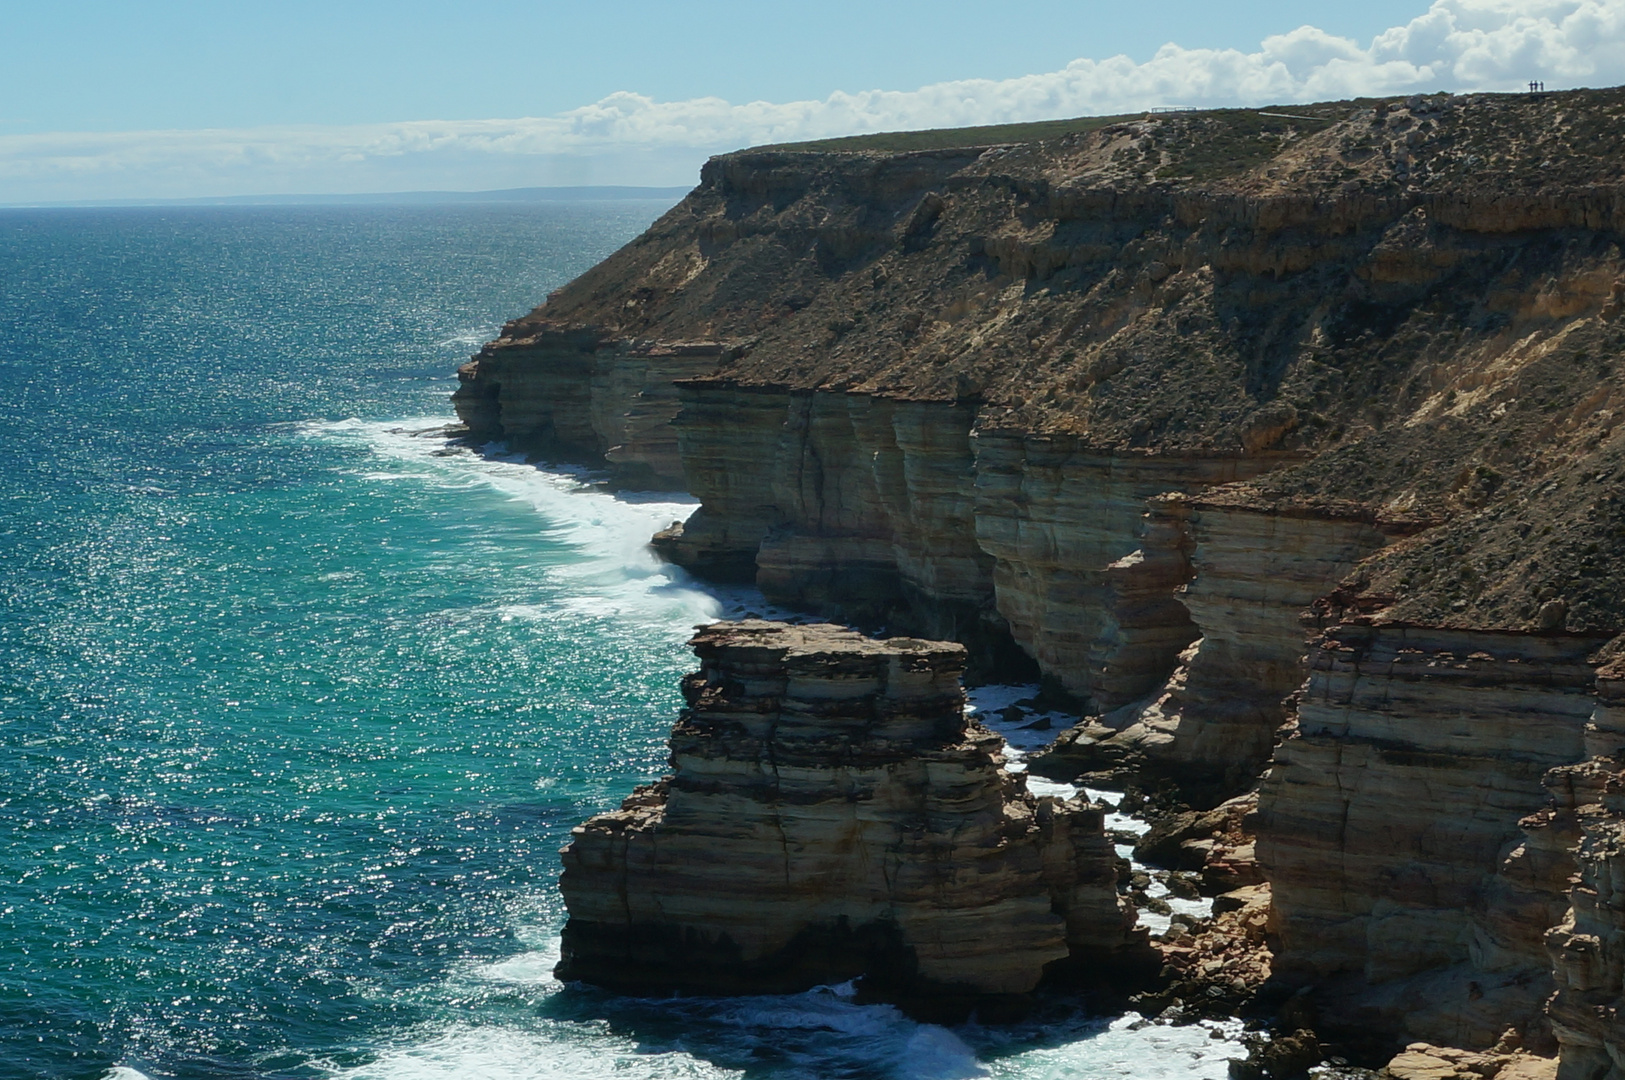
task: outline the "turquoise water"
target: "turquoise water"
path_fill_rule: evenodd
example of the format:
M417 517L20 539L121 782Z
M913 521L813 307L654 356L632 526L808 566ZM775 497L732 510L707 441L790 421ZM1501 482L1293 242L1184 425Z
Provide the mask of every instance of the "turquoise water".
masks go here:
M501 324L635 234L663 207L624 204L0 212L0 1077L346 1078L695 1077L1223 1076L1227 1045L1201 1027L1142 1029L1065 1010L1017 1029L945 1031L824 991L786 998L653 1002L622 999L550 980L560 921L557 850L573 824L660 772L691 625L724 612L727 603L649 558L646 536L692 508L681 495L617 499L571 475L450 448L427 432L449 421L454 366Z

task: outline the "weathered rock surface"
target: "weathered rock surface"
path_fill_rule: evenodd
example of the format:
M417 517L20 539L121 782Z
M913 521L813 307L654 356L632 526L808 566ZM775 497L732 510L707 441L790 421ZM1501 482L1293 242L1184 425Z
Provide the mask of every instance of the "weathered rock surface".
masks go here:
M1010 637L994 606L993 560L975 538L975 471L970 431L974 410L953 403L896 401L857 394L795 394L769 389L690 383L678 387L685 406L675 422L691 490L703 503L682 529L663 537L657 546L668 557L705 575L753 579L770 599L866 623L954 639L977 646L979 659L997 662Z
M1140 550L1124 562L1147 568L1143 576L1178 600L1196 642L1178 660L1166 682L1143 704L1088 723L1068 735L1035 767L1048 776L1129 763L1181 781L1191 799L1208 804L1250 786L1267 763L1289 714L1286 699L1303 684L1307 634L1301 615L1318 599L1332 592L1354 567L1393 538L1414 532L1423 524L1406 517L1384 518L1361 504L1332 500L1266 500L1247 485L1232 484L1203 495L1170 494L1149 499ZM1141 672L1167 669L1167 655L1142 652ZM1144 610L1147 602L1130 593L1115 606ZM1133 640L1119 619L1112 640ZM1089 671L1113 671L1108 665L1092 662ZM1126 684L1145 692L1144 681Z
M1615 661L1599 671L1597 705L1587 741L1611 754L1573 767L1554 770L1548 779L1555 808L1529 823L1531 842L1555 833L1554 855L1566 863L1569 911L1547 934L1557 991L1548 1008L1551 1025L1561 1049L1561 1080L1609 1080L1625 1072L1625 925L1625 770L1619 757L1618 725L1625 708L1625 665Z
M1192 1007L1219 1012L1232 1012L1247 1004L1271 977L1272 953L1268 943L1270 893L1268 885L1260 884L1233 891L1216 899L1212 921L1195 933L1174 929L1157 944L1170 982L1163 995L1176 997Z
M1559 1075L1557 1059L1515 1052L1473 1052L1451 1047L1418 1042L1411 1044L1392 1059L1378 1075L1380 1080L1554 1080Z
M1266 503L1216 492L1215 497L1190 499L1193 578L1179 597L1203 634L1186 670L1150 728L1165 730L1170 738L1152 754L1165 769L1189 778L1220 773L1231 790L1248 785L1268 761L1287 713L1283 700L1303 684L1306 643L1300 613L1339 584L1358 562L1387 543L1388 536L1369 510L1357 504Z
M1170 604L1148 608L1137 578L1156 579L1161 566L1134 553L1142 550L1143 520L1150 497L1175 489L1196 490L1253 477L1282 462L1280 457L1103 453L1072 436L1027 437L1008 431L985 430L977 432L975 525L978 544L994 558L995 602L1017 641L1038 661L1039 667L1100 712L1131 701L1157 686L1194 634L1189 615Z
M869 992L930 1012L949 1012L1020 997L1034 989L1046 973L1065 970L1097 980L1150 954L1131 907L1118 897L1116 860L1095 807L1028 795L1022 776L1002 771L1002 739L965 720L960 683L966 651L955 643L872 639L835 627L749 621L704 627L692 641L703 667L683 682L687 705L671 736L672 775L574 830L561 885L569 912L558 975L631 992L783 993L860 977Z
M682 490L686 484L671 421L679 408L674 380L714 372L727 351L722 344L704 341L667 343L605 339L592 327L560 330L509 323L504 334L459 369L460 386L452 401L471 437L480 441L506 440L512 449L607 466L617 481L629 487Z
M1597 643L1625 629L1625 176L1625 90L1295 106L1300 120L1241 110L1105 121L1054 141L892 153L860 146L752 150L712 160L693 194L636 241L512 325L464 370L457 408L474 434L609 465L623 483L684 484L703 505L658 547L700 573L755 581L775 599L841 617L968 643L981 675L1037 668L1093 714L1033 770L1135 769L1173 778L1198 810L1241 792L1265 769L1255 854L1272 887L1273 981L1310 986L1331 1022L1482 1052L1511 1030L1524 1048L1545 1048L1544 999L1574 1077L1623 1073L1615 1015L1610 796L1591 791L1625 743L1625 708L1586 660ZM907 891L850 911L810 947L772 920L721 943L726 916L685 883L683 952L621 908L573 925L581 965L616 951L655 985L839 968L897 945L918 904ZM695 820L731 821L753 845L753 889L792 861L772 844L780 804L723 767L713 788L682 786L733 755L728 725L698 720L674 752L675 778L582 833L567 882L616 882L676 851L702 865L711 845L682 832ZM1054 867L1088 811L1032 804L1002 833L973 815L994 904L1019 904L1001 882L1046 880L1052 912L1067 911ZM955 931L909 987L1018 985L1060 939L1023 913L1004 968ZM1255 865L1228 826L1203 867L1244 886ZM974 731L937 748L971 781Z
M1298 731L1281 745L1261 792L1257 852L1272 887L1277 974L1322 987L1341 1023L1412 1034L1441 1044L1477 1048L1493 1045L1508 1027L1540 1028L1542 1003L1550 993L1549 965L1539 944L1543 920L1554 917L1523 857L1508 869L1502 864L1522 839L1519 820L1546 807L1545 771L1583 758L1586 724L1592 712L1592 670L1585 659L1601 642L1589 636L1474 632L1360 623L1333 626L1317 643L1297 710ZM1506 903L1520 890L1531 906Z

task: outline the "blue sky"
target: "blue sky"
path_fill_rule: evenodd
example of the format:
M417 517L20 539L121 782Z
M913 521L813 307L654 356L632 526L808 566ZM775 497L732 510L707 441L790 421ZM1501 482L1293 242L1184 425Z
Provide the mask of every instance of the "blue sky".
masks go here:
M1103 58L1121 53L1141 62L1170 40L1188 47L1251 49L1268 36L1308 23L1363 42L1423 10L1414 0L1377 0L1355 4L1154 0L1142 3L1036 0L1002 5L964 0L823 0L817 3L623 0L611 3L472 0L456 3L281 0L275 3L6 1L0 42L0 133L248 126L287 123L351 124L388 121L550 115L627 90L665 101L714 96L735 102L822 99L835 90L911 90L931 83L976 77L999 79L1059 69L1078 57Z
M233 3L0 0L0 202L285 192L487 188L552 183L687 184L708 154L758 142L897 128L1003 122L1174 105L1245 105L1371 93L1513 88L1537 76L1552 86L1625 82L1625 0L1370 0L1362 4L1149 0L1136 4L1043 0L1001 5L956 0L779 4L712 0L567 4L513 0Z

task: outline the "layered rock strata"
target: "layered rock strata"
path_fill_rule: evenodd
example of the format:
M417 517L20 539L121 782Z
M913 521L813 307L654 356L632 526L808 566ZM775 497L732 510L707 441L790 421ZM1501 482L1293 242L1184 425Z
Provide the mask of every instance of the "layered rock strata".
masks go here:
M983 430L976 437L976 540L994 559L994 602L1017 640L1047 674L1099 712L1143 696L1165 678L1181 648L1194 636L1190 616L1174 604L1149 604L1142 584L1161 583L1169 567L1143 557L1144 519L1149 498L1173 490L1195 491L1257 476L1282 462L1281 456L1191 455L1103 452L1074 437L1025 435L1009 431Z
M1231 786L1243 786L1258 775L1274 748L1277 730L1288 717L1283 700L1303 683L1306 642L1300 613L1334 588L1362 559L1389 541L1370 510L1356 503L1303 505L1287 501L1270 503L1220 495L1191 498L1192 578L1179 597L1203 635L1176 692L1164 706L1171 739L1158 756L1179 773L1211 773L1222 768Z
M1099 980L1146 947L1130 906L1118 897L1116 861L1097 807L1030 796L1020 775L1002 771L1001 739L965 719L960 677L967 654L959 644L906 639L874 640L840 628L750 621L713 624L692 639L702 669L684 680L686 707L670 738L672 774L574 830L560 883L569 912L557 975L631 992L783 993L860 977L869 992L934 1014L1009 1001L1031 992L1050 969L1084 972Z
M1615 430L1621 289L1618 91L1578 91L1534 99L1489 95L1303 105L1292 115L1236 111L1078 121L1063 138L987 146L973 132L934 151L874 150L874 142L739 152L709 161L694 192L645 234L510 326L463 371L458 410L475 433L610 465L621 482L689 486L703 507L664 548L691 568L757 581L776 598L861 621L962 639L983 659L1012 643L1095 712L1108 712L1158 688L1197 632L1208 642L1172 707L1191 763L1224 746L1229 770L1256 765L1288 680L1278 658L1294 649L1237 623L1226 579L1251 576L1250 553L1231 571L1216 538L1186 597L1206 614L1182 617L1140 577L1135 530L1147 496L1269 475L1265 499L1360 501L1370 515L1482 520L1504 531L1497 504L1595 452ZM1330 522L1324 535L1235 535L1238 540L1362 549L1372 539ZM1437 623L1456 599L1454 579L1432 575L1404 599ZM1608 589L1568 601L1584 628L1608 616ZM1523 598L1467 611L1463 625L1504 626ZM1520 573L1531 595L1566 585L1546 559ZM1577 485L1556 495L1578 512L1590 496ZM1503 542L1467 529L1464 546Z
M1560 1049L1560 1080L1609 1080L1625 1072L1625 772L1619 754L1625 746L1625 663L1614 662L1599 671L1597 707L1587 733L1593 749L1609 754L1572 768L1555 770L1548 782L1554 793L1554 809L1529 824L1532 843L1543 833L1556 833L1565 858L1568 911L1547 936L1557 991L1547 1010Z
M474 441L505 441L512 449L569 461L604 465L623 486L681 491L686 483L671 422L679 407L674 381L715 371L725 354L726 346L713 342L658 342L608 338L592 327L517 329L511 322L504 337L488 345L458 371L460 384L452 401Z
M1281 455L1168 455L1093 451L1074 438L971 429L976 412L962 404L893 401L860 394L793 393L693 379L678 388L685 405L675 421L689 484L702 505L684 527L662 536L658 548L674 561L712 577L751 576L770 599L871 623L906 626L993 650L1008 637L1036 662L1038 670L1098 709L1114 708L1155 688L1194 633L1189 615L1173 595L1185 566L1143 556L1142 521L1148 498L1174 488L1199 489L1253 477L1281 463Z
M1352 620L1328 629L1315 645L1297 711L1297 732L1278 749L1260 799L1257 856L1272 887L1277 974L1319 988L1340 1024L1403 1032L1444 1045L1487 1048L1509 1027L1538 1030L1551 983L1539 935L1555 916L1527 859L1503 865L1522 837L1519 820L1546 807L1545 772L1583 759L1586 726L1593 710L1592 671L1585 658L1602 642L1583 635L1535 635L1374 624Z
M612 466L622 482L683 483L703 505L661 548L698 572L758 582L776 599L848 618L964 641L987 674L1025 659L1099 714L1071 743L1111 765L1175 775L1188 803L1210 806L1254 778L1284 733L1261 798L1259 855L1274 888L1275 979L1312 985L1334 1021L1482 1048L1510 1028L1538 1043L1547 979L1539 939L1573 905L1576 947L1559 944L1555 1029L1589 1077L1611 1053L1610 977L1592 983L1585 949L1606 947L1606 803L1542 789L1541 773L1615 752L1625 727L1616 704L1588 704L1591 644L1625 628L1625 321L1625 90L1536 95L1466 95L1076 121L1062 137L988 145L974 132L931 152L856 143L744 151L708 162L697 189L639 239L514 323L464 371L457 408L475 434ZM1296 610L1337 586L1321 613L1308 669ZM1580 848L1596 881L1567 898L1565 871ZM668 789L625 811L664 815Z
M1089 672L1108 685L1091 698L1103 711L1132 704L1070 732L1033 766L1047 776L1132 766L1181 781L1189 801L1210 805L1252 785L1269 759L1290 712L1288 699L1303 683L1308 634L1301 619L1306 608L1331 592L1369 554L1426 524L1403 516L1383 517L1362 504L1332 500L1263 499L1249 484L1231 484L1200 495L1168 494L1148 499L1139 549L1107 570L1123 580L1107 609L1113 624L1108 639L1118 655L1136 655L1133 665L1117 663L1113 654L1098 652L1090 659ZM1146 674L1174 669L1147 701L1130 702L1147 694ZM1157 601L1173 606L1171 613L1148 619L1145 615Z

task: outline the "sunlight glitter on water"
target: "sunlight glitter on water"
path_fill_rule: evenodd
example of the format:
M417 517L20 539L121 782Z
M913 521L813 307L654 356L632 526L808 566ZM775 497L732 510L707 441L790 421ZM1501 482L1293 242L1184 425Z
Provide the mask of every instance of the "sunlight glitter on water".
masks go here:
M719 617L793 617L748 588L706 589L646 551L648 535L693 510L688 497L612 494L580 471L546 470L416 433L448 424L451 372L496 326L624 242L663 208L171 210L13 216L1 250L0 353L29 362L0 365L0 488L8 559L0 561L0 870L0 1075L42 1079L235 1080L276 1077L747 1077L753 1080L1006 1077L1219 1076L1232 1045L1206 1031L1082 1015L1058 1000L1026 1026L935 1028L833 988L780 998L637 1000L551 980L561 908L557 852L572 826L662 772L693 625Z

